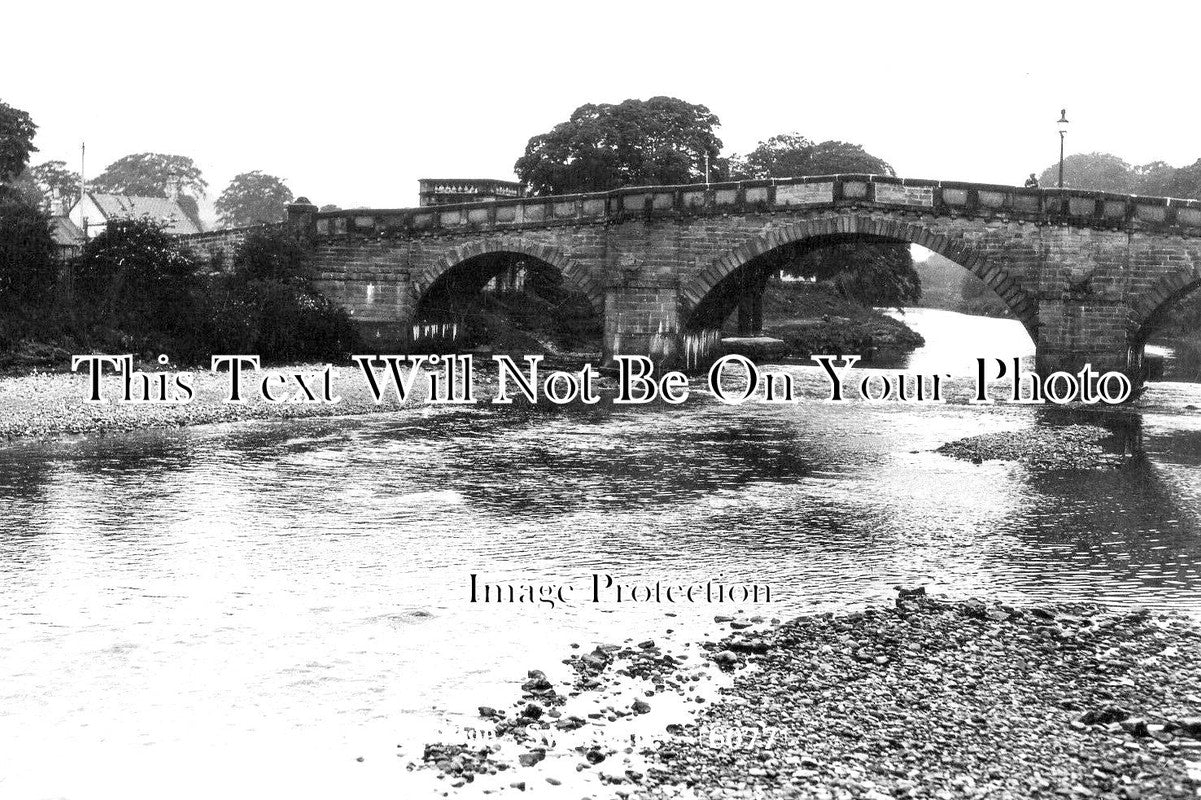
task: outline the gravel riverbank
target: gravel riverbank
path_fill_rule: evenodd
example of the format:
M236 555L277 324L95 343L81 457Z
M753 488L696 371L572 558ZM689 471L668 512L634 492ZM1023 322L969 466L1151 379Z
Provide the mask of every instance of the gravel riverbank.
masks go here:
M421 381L415 384L415 396L401 405L386 384L383 402L376 404L359 367L335 365L331 369L331 384L340 402L270 403L260 398L252 375L244 379L246 403L223 403L228 390L229 374L199 370L191 373L196 397L187 404L87 402L90 388L86 374L60 373L39 373L0 378L0 439L41 438L101 432L118 432L150 428L166 428L249 420L339 416L398 411L422 402L424 396ZM268 369L273 372L317 374L325 365L293 365ZM108 375L103 379L107 394L119 391L120 380ZM486 372L477 379L477 389L486 390L493 382ZM300 391L294 383L287 394L295 394ZM320 385L315 381L310 381L310 388Z
M554 756L572 762L579 773L609 769L569 797L592 797L970 798L1108 797L1113 798L1193 798L1201 796L1201 626L1185 618L1078 605L1017 608L995 603L935 599L904 591L894 607L803 617L783 624L721 619L737 630L721 641L701 645L703 665L677 657L653 642L599 649L568 659L578 677L572 686L555 686L535 670L511 713L482 709L485 725L495 724L496 742L512 741L520 755L514 764L501 744L457 746L440 743L427 746L425 762L459 787L500 774L496 792L542 784L537 766ZM643 714L670 698L687 698L705 670L719 670L733 679L708 704L697 703L690 723L669 725L638 745L554 743L556 735L622 716ZM564 701L596 693L603 710L592 719L555 711ZM610 702L611 687L632 682L641 690Z
M1123 454L1106 450L1102 444L1113 437L1113 432L1097 425L1072 424L1055 427L1041 426L1020 430L985 434L969 437L942 445L935 452L979 464L989 460L1002 460L1015 461L1029 466L1082 469L1120 466Z

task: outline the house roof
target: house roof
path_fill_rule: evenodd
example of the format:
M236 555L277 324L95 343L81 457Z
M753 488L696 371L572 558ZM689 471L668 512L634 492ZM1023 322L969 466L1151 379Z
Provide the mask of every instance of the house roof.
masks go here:
M51 237L59 247L83 246L85 239L82 231L68 216L53 216L51 220Z
M167 198L89 192L88 195L100 210L106 221L113 219L126 219L147 216L167 222L166 231L173 234L191 234L203 232L196 222L175 200Z

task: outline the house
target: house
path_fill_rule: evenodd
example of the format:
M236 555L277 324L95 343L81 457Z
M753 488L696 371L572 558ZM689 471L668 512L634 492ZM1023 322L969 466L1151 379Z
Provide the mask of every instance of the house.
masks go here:
M79 256L86 241L82 230L67 216L59 215L50 218L51 226L51 236L57 248L59 257L63 260Z
M202 233L203 229L197 220L186 212L177 200L170 198L101 193L89 191L69 211L70 220L90 239L103 231L110 220L148 217L166 224L166 232L179 235Z

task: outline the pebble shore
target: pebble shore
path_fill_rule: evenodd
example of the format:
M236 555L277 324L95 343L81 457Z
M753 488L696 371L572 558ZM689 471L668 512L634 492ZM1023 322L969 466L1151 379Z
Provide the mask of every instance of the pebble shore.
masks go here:
M612 770L562 796L581 798L883 798L1201 798L1201 624L1183 617L1084 605L1014 607L998 603L931 598L919 590L902 590L894 606L804 617L784 623L718 618L735 630L723 640L701 645L705 666L732 676L712 703L696 705L691 723L670 725L637 752L645 766ZM584 727L596 720L550 712L571 698L592 693L608 694L615 681L639 681L638 700L607 704L607 717L642 714L672 695L687 696L701 665L683 661L652 641L623 647L603 647L567 660L578 676L573 685L556 686L533 670L512 713L481 708L484 723L496 725L497 739L517 744L518 762L508 763L500 746L435 743L426 747L424 767L439 770L450 782L448 795L479 778L503 774L503 781L483 793L523 791L540 781L536 765L552 757L572 759L578 772L600 770L635 749L617 743L573 748L548 746L548 735Z
M396 402L389 389L377 405L359 368L353 365L332 367L332 383L341 400L336 403L269 403L256 396L257 389L247 392L245 403L225 403L229 376L201 370L193 372L195 399L185 404L145 403L88 403L89 384L86 375L67 373L39 373L0 378L0 440L37 439L102 432L111 433L151 428L174 428L193 425L255 420L340 416L397 411L421 402L423 395L419 394L404 404ZM271 370L286 373L316 373L324 365L294 365ZM105 386L117 391L118 379L106 375ZM250 378L245 385L254 387Z
M978 464L990 460L1004 460L1018 462L1027 466L1058 469L1084 469L1119 466L1122 462L1122 453L1105 449L1104 443L1114 437L1112 432L1096 425L1072 424L1055 427L1045 426L973 436L948 443L936 449L939 453Z

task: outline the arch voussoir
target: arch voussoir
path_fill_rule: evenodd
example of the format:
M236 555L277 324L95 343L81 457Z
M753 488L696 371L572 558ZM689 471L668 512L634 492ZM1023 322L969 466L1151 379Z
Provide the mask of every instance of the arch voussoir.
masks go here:
M1037 304L1017 279L962 238L936 233L920 224L902 220L876 218L865 214L853 213L813 218L768 231L721 254L680 286L680 295L690 309L696 309L710 292L724 279L754 259L776 248L810 239L839 235L860 235L913 243L926 248L953 261L988 284L1034 338L1038 326Z
M1130 303L1130 312L1128 334L1133 339L1141 339L1150 334L1157 317L1180 298L1201 286L1201 271L1191 266L1161 277L1148 290L1135 297Z

